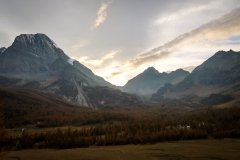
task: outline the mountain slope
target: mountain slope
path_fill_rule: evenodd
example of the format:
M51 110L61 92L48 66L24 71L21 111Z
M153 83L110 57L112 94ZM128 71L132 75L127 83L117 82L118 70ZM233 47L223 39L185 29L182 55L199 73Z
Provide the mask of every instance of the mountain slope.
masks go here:
M240 52L236 52L231 50L227 52L223 51L220 51L215 54L195 69L194 69L192 73L188 76L181 82L175 85L169 85L169 84L158 90L158 92L152 96L152 100L159 100L162 98L182 98L188 96L192 96L194 95L200 97L206 97L212 94L218 93L231 94L235 94L239 91L240 87Z
M156 68L150 67L147 69L142 73L138 75L132 79L128 81L126 85L123 87L123 91L130 93L133 93L141 95L150 95L154 93L161 87L165 85L165 83L168 83L175 84L181 81L189 74L188 72L181 69L179 69L170 73L164 73L166 72L160 73L155 69Z
M64 101L59 97L54 94L48 93L44 93L40 91L32 89L28 89L4 88L5 89L0 88L0 113L4 115L6 127L19 127L23 125L43 125L47 126L56 125L63 122L62 119L68 120L75 115L82 113L86 108L81 107L68 103Z
M0 54L4 52L6 48L5 47L1 47L3 48L0 48Z
M16 87L32 89L32 88L40 90L44 92L50 92L55 94L70 102L83 106L96 107L100 104L93 103L86 94L84 90L85 87L89 87L104 86L115 88L114 86L100 77L95 75L92 71L83 65L76 61L69 58L50 38L43 34L23 34L16 37L12 45L0 54L0 82L0 86L5 87ZM119 89L118 92L122 92Z

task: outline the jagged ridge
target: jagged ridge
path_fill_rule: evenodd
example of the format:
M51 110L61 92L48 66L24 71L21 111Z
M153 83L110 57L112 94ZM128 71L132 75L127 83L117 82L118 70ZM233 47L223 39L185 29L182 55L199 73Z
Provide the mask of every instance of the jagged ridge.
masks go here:
M123 91L131 93L133 93L141 95L150 95L156 92L159 88L163 86L167 83L175 84L179 82L185 78L189 73L189 72L179 69L170 73L165 73L167 72L159 73L154 67L150 67L145 70L145 71L128 81L126 85L123 87Z
M3 52L0 56L0 80L4 81L7 86L14 87L30 88L34 88L46 92L50 92L62 97L64 99L68 101L79 105L91 107L97 107L99 104L94 103L88 96L84 88L88 87L104 86L114 88L116 87L114 86L100 77L95 75L92 71L83 65L76 61L69 58L50 38L43 34L23 34L16 37L12 45ZM0 84L0 86L6 87L6 85Z

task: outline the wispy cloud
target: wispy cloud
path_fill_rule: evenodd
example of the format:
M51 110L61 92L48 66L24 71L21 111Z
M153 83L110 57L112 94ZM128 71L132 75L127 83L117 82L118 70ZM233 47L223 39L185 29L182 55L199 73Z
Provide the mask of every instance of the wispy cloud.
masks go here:
M228 44L233 45L240 45L240 35L238 35L236 36L230 37L229 39L219 40L213 42L214 45L230 45Z
M169 41L164 44L142 53L124 62L117 61L116 55L122 51L118 50L114 50L97 59L92 59L86 56L77 59L82 63L91 68L96 73L102 76L111 82L120 85L124 85L128 79L143 71L146 67L151 66L156 66L162 69L173 70L181 67L185 67L193 65L197 65L201 63L212 54L216 51L222 49L227 49L226 46L219 47L219 41L231 39L231 44L239 40L238 35L240 35L240 9L235 9L229 13L217 19L211 21L191 31L185 33ZM236 37L232 39L231 37Z
M78 58L74 57L73 58L79 61L79 62L92 69L92 70L95 74L100 75L104 78L110 81L115 84L119 84L119 78L117 79L113 79L115 78L110 75L119 67L115 67L120 65L120 63L117 57L121 52L121 50L120 49L116 49L110 51L103 56L97 59L92 59L86 56Z
M96 18L93 27L92 25L92 29L99 27L101 24L105 22L107 17L107 13L109 6L112 2L113 1L106 1L102 3L97 13L97 17Z
M76 50L81 48L87 45L88 43L88 41L86 40L81 40L77 42L70 47L75 50Z
M170 14L164 15L159 18L154 22L157 24L163 24L168 22L173 21L183 16L184 16L198 12L205 10L212 7L210 6L213 4L214 4L216 3L212 3L210 4L204 5L193 7L187 8L187 9L185 8L181 10Z
M193 30L189 32L185 33L162 45L152 49L151 50L138 55L134 58L128 60L124 63L114 68L109 76L105 77L108 80L117 84L124 85L128 79L143 71L147 66L151 66L155 65L160 67L162 69L174 70L180 67L185 67L193 65L197 65L203 62L205 58L209 58L209 51L213 54L210 50L214 49L214 51L220 50L219 45L214 45L214 42L221 40L228 39L235 36L240 35L240 9L236 9L218 19L216 19ZM223 46L225 50L227 46ZM238 40L238 37L233 40Z
M174 53L175 52L192 45L195 43L207 43L213 41L224 39L227 39L232 36L240 34L240 9L236 9L220 18L203 25L196 29L181 35L170 41L145 53L138 55L136 58L129 60L129 64L133 67L137 67L145 63L151 62L164 58L169 55Z
M114 59L117 54L121 52L121 50L117 49L115 50L113 50L106 54L102 57L98 59L90 59L90 58L86 56L78 58L74 58L76 59L80 62L84 64L93 69L101 68L105 66L113 59Z

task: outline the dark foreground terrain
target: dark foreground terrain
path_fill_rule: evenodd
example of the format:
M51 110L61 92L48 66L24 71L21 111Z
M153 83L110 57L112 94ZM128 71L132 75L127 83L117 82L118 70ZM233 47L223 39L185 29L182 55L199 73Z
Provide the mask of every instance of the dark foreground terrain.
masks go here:
M187 160L191 159L202 160L240 160L240 140L232 139L225 139L223 140L193 140L189 141L169 142L160 143L156 144L136 145L112 146L102 147L97 147L95 146L87 148L65 149L64 150L46 149L36 149L5 152L1 154L0 158L4 160L40 160L44 159L45 160L66 160L64 159L73 160L114 160L144 160L148 159L155 160L161 159L162 160Z

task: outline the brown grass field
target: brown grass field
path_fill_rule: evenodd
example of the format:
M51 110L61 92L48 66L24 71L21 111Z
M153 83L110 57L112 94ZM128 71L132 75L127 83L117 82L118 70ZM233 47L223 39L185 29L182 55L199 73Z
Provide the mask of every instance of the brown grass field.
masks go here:
M240 160L240 139L224 139L222 140L195 140L187 141L167 142L154 144L140 145L131 145L115 146L97 147L95 146L87 148L67 149L62 150L48 149L37 149L14 151L6 152L2 152L0 158L2 160L160 160L187 160L191 159L202 160Z

